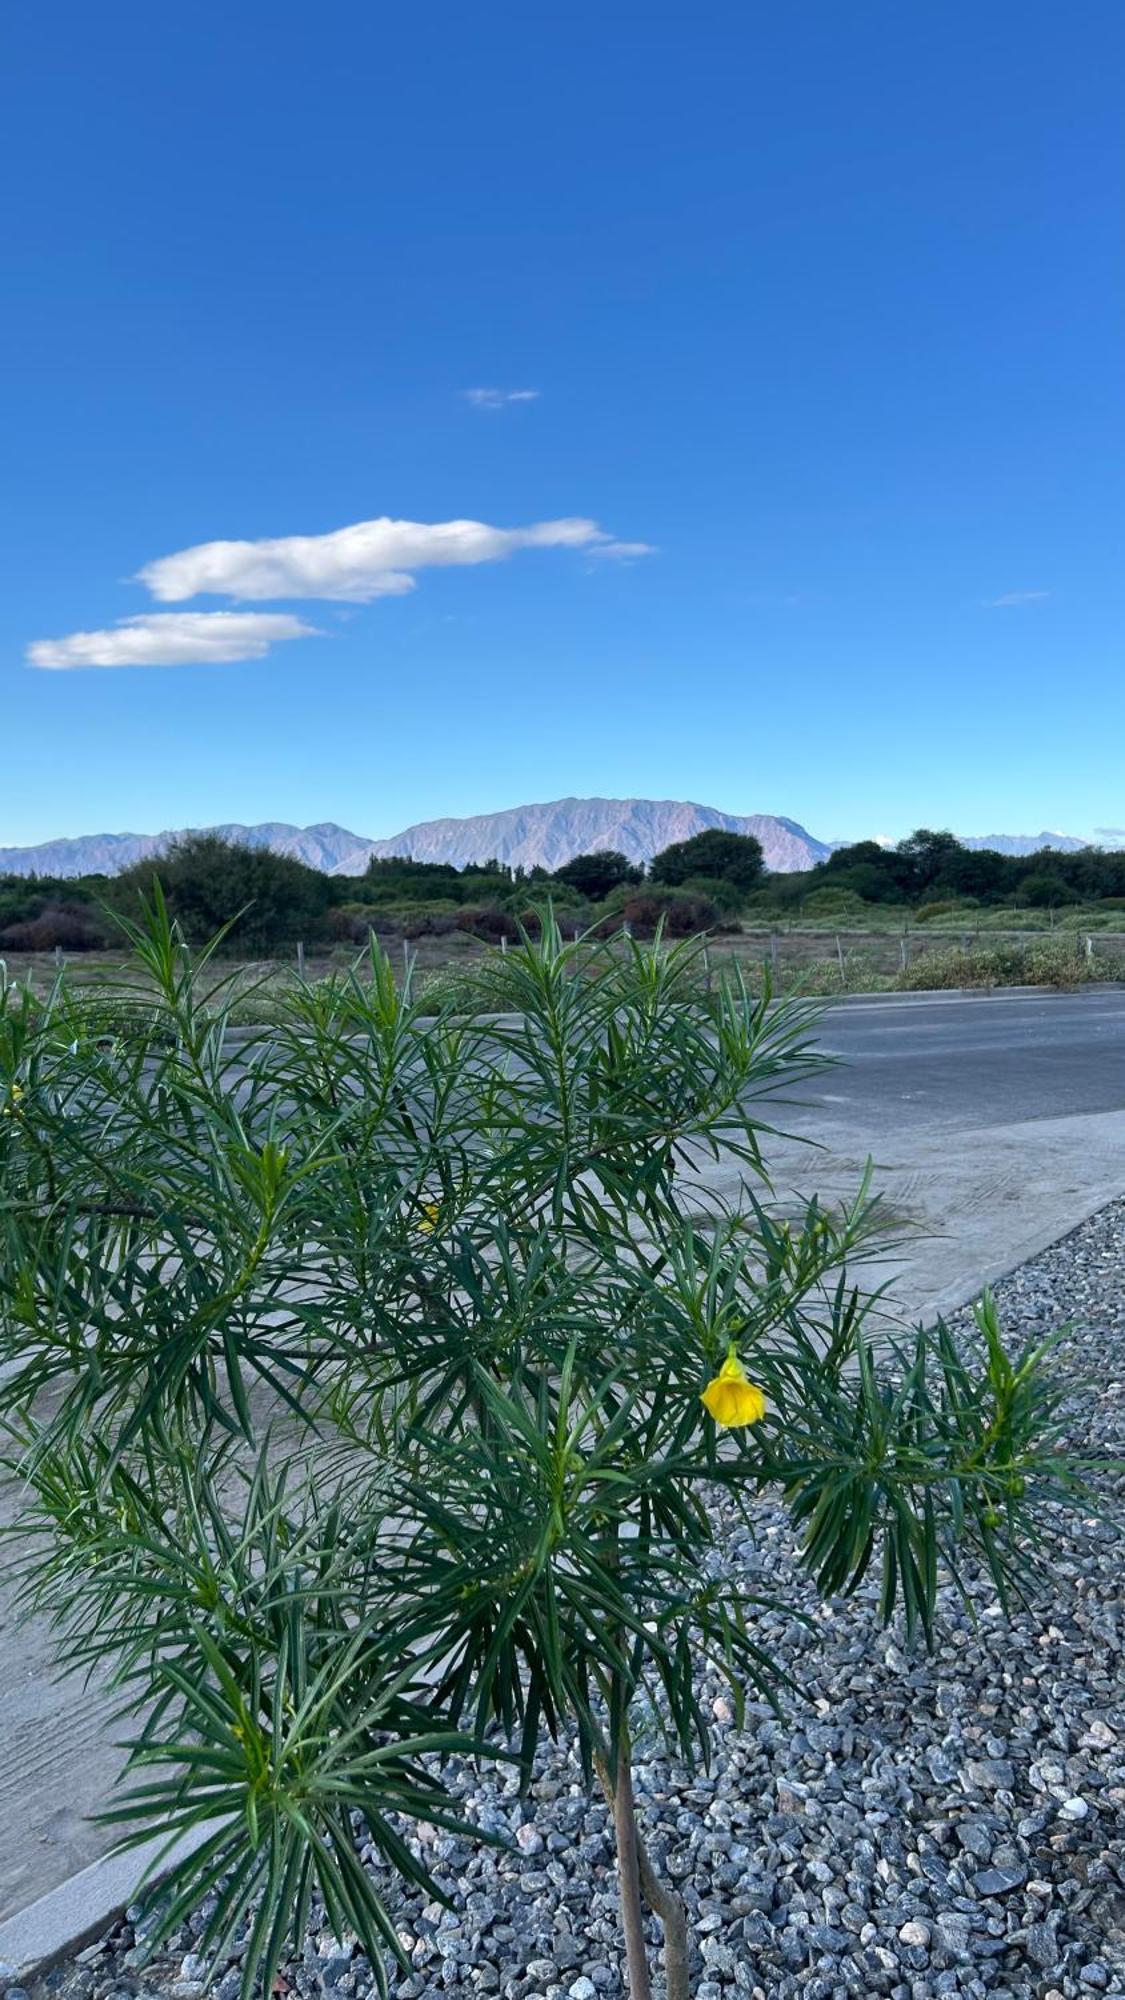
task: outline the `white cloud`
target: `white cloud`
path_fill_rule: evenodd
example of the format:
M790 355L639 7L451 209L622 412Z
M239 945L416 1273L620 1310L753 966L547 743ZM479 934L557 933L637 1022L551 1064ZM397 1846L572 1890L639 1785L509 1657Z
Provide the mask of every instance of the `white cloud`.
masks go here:
M312 635L315 629L293 615L280 613L150 613L122 620L112 629L74 633L59 639L36 641L29 646L26 657L32 666L51 670L70 670L98 667L147 666L224 663L264 657L273 643Z
M1016 591L1005 593L992 600L987 601L987 608L1004 608L1020 606L1048 599L1051 593L1046 590L1029 590L1027 591Z
M607 538L603 541L593 544L588 551L590 555L601 559L629 561L655 552L653 545L638 541L626 541Z
M495 388L479 387L461 391L462 397L474 407L489 410L498 410L508 405L530 402L539 399L540 391L536 389L527 389L503 390Z
M646 545L618 543L591 519L567 518L507 530L467 519L428 524L381 517L321 535L204 543L148 563L137 576L161 602L179 602L200 594L226 595L240 601L291 598L364 602L413 589L413 570L433 566L472 565L503 560L517 551L532 548L570 548L613 555L647 553Z

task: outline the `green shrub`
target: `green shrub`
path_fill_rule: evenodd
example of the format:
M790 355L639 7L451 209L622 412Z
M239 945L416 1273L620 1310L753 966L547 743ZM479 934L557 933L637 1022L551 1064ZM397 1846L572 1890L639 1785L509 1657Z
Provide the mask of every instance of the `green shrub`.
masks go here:
M674 843L656 855L650 865L650 876L654 882L669 886L676 886L701 877L726 879L748 890L759 884L764 872L764 858L761 844L756 837L717 829L708 829L683 841Z
M312 1906L360 1941L382 1994L403 1951L385 1883L397 1870L434 1899L443 1892L400 1829L420 1821L470 1837L442 1780L450 1756L504 1757L529 1783L542 1733L567 1731L606 1793L615 1830L630 1992L648 1993L643 1900L666 1927L668 2000L686 1994L688 1908L651 1866L632 1793L637 1723L662 1731L684 1764L706 1766L710 1729L695 1670L702 1661L728 1681L736 1708L778 1684L762 1627L789 1607L723 1587L713 1493L774 1494L816 1587L827 1600L881 1573L884 1622L902 1605L908 1635L932 1636L942 1571L969 1587L959 1544L978 1554L999 1590L1022 1585L1059 1502L1078 1491L1042 1346L1009 1360L987 1301L967 1353L939 1325L890 1343L877 1301L844 1274L885 1240L866 1181L840 1210L772 1201L756 1104L820 1072L806 1010L725 984L701 1007L698 945L566 944L547 914L538 941L489 961L505 1023L426 1016L375 948L347 974L316 982L274 975L275 1021L232 1047L207 960L192 961L159 898L132 938L152 1017L133 1038L92 1033L63 980L46 1005L0 987L0 1365L16 1468L25 1488L23 1604L46 1615L64 1666L113 1677L134 1776L111 1808L126 1844L198 1833L203 1843L178 1854L154 1907L154 1942L195 1906L213 1963L242 1935L242 1993L271 1995L284 1950L300 1949ZM720 1197L699 1182L696 1161L720 1153L739 1167Z
M742 905L743 914L747 915L759 913L775 917L781 914L775 889L771 887L752 890L744 894Z
M607 936L618 929L621 922L627 924L633 936L642 939L652 939L660 931L671 938L693 937L712 929L720 923L720 909L711 897L653 885L636 890L624 900L619 911L603 921L599 928Z
M693 898L712 907L720 917L727 918L737 917L745 907L748 893L737 883L720 877L699 877L686 880L679 891L681 895Z
M113 908L129 918L158 881L171 913L190 942L202 944L223 929L221 948L256 957L302 941L311 946L331 937L328 912L340 893L337 881L296 860L264 848L206 833L191 833L174 840L158 859L139 862L119 876L106 892Z
M937 899L919 905L911 914L913 922L924 924L966 913L974 913L979 906L974 899Z
M928 950L897 976L896 985L901 990L926 990L1023 984L1070 988L1105 975L1080 951L1076 951L1074 939L1055 942L1045 938L1028 945L1016 942L966 949Z
M82 903L64 902L44 905L35 916L8 924L0 933L0 950L27 953L47 952L59 948L65 951L78 952L104 949L113 937L113 927L101 914Z
M842 887L827 886L813 890L802 902L801 914L809 917L828 916L862 913L866 907L861 897L853 891Z

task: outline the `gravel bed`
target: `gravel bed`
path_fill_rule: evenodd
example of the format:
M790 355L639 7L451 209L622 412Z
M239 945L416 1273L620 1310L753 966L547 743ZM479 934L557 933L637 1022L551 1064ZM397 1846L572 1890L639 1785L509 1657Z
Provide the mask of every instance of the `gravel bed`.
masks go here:
M812 1613L813 1634L780 1616L763 1620L763 1640L791 1666L806 1693L779 1724L761 1707L737 1730L721 1687L704 1685L716 1726L713 1774L693 1778L656 1752L638 1768L638 1794L651 1847L688 1902L698 1951L697 2000L768 2000L955 1995L1074 2000L1099 1993L1125 2000L1125 1620L1120 1597L1121 1549L1102 1523L1073 1517L1058 1551L1051 1604L1008 1623L989 1604L974 1629L952 1593L944 1595L936 1652L906 1651L901 1634L877 1629L874 1584L853 1601L821 1606L793 1562L783 1514L764 1503L755 1540L733 1524L727 1544L731 1571ZM463 1770L455 1779L471 1818L511 1837L509 1849L478 1848L423 1827L420 1843L452 1909L391 1889L391 1903L412 1970L393 1979L396 2000L476 1993L512 2000L601 2000L624 1990L606 1809L586 1792L567 1748L549 1751L525 1807L507 1775ZM1083 1437L1125 1459L1125 1203L1116 1203L996 1287L1005 1330L1015 1343L1072 1319L1076 1328L1059 1365L1091 1386L1077 1407ZM25 1989L8 1985L10 2000L237 2000L237 1963L208 1987L191 1928L153 1955L134 1911L106 1938ZM279 1992L353 2000L372 1991L371 1967L347 1942L319 1934L285 1971Z

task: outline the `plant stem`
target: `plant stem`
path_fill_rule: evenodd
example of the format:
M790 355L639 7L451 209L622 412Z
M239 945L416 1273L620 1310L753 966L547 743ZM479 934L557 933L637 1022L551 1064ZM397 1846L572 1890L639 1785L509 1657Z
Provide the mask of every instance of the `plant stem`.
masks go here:
M611 1782L608 1746L603 1742L595 1751L595 1765L614 1820L629 1971L631 2000L650 1996L649 1974L639 1919L634 1929L640 1945L643 1986L635 1980L626 1895L626 1868L635 1869L635 1885L662 1925L666 2000L690 2000L689 1957L690 1946L686 1911L681 1897L658 1877L637 1824L628 1741L623 1740L618 1753L615 1782Z
M623 1732L618 1751L614 1781L611 1788L611 1801L614 1820L623 1932L625 1943L630 2000L653 2000L644 1935L640 1880L640 1841L637 1825L628 1745Z
M645 1899L660 1921L664 1935L663 1954L667 2000L689 2000L690 1992L689 1971L689 1942L686 1911L681 1897L657 1876L639 1830L637 1836L637 1856L640 1885Z

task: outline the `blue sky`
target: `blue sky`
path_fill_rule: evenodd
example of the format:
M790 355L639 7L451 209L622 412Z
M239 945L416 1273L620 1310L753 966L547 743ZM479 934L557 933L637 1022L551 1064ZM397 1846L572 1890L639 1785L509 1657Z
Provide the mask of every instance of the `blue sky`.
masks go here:
M376 836L418 819L576 793L680 797L796 817L822 838L903 832L921 822L975 831L1125 826L1122 693L1122 9L1116 0L947 0L769 5L382 8L340 0L322 7L40 0L9 15L0 92L0 163L5 187L0 365L4 587L0 595L0 845L68 834L240 819L334 820Z

